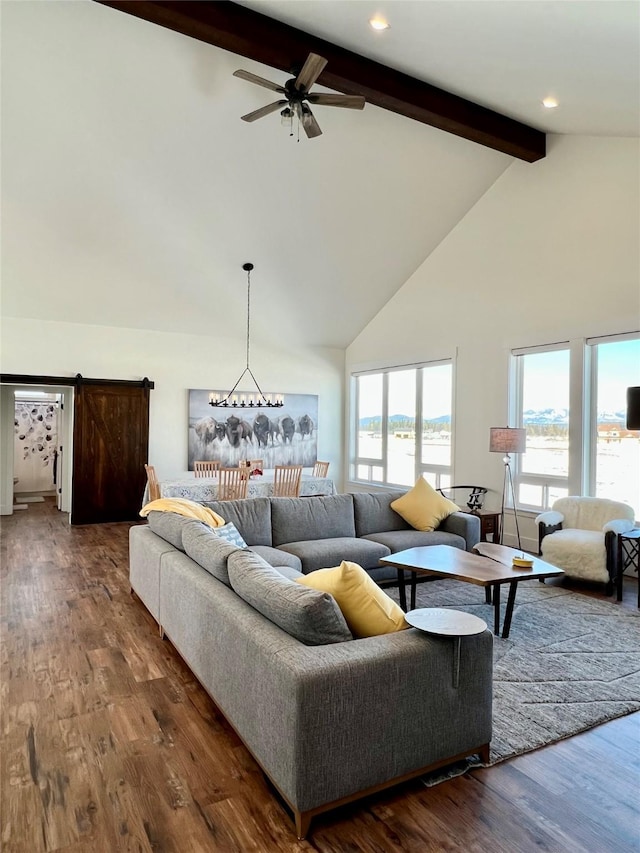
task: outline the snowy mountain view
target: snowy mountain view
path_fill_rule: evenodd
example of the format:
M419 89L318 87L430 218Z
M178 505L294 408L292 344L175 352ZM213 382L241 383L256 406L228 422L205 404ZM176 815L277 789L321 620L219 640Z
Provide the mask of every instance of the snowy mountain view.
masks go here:
M540 410L534 410L530 409L523 412L523 425L563 425L567 426L569 422L569 411L565 409L558 409L548 408ZM616 412L599 412L596 421L600 424L625 424L626 414L623 410ZM394 414L389 417L389 423L395 428L413 428L415 420L412 416L401 414ZM381 427L381 416L370 416L359 419L359 428L364 431L379 431ZM442 415L437 417L432 417L425 421L425 425L449 424L451 420L451 415Z

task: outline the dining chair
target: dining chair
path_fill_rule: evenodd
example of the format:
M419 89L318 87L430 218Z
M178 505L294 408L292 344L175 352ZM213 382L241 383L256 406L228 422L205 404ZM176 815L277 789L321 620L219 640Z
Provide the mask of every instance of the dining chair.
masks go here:
M312 476L317 477L327 477L330 463L328 462L316 461L313 469Z
M145 471L147 476L148 486L148 495L149 501L160 499L161 496L159 484L154 466L145 464Z
M195 477L216 477L220 468L220 460L208 460L206 461L194 461L194 471Z
M300 490L302 470L302 465L288 466L280 466L276 465L275 468L273 492L273 496L278 497L298 497Z
M227 468L222 466L219 470L218 500L222 501L229 500L243 499L247 497L248 479L248 468L245 466Z

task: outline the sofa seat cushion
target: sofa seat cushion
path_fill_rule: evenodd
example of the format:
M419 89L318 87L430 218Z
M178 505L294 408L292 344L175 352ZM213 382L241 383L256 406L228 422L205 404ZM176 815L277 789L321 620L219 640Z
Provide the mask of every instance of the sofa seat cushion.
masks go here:
M288 543L328 538L356 537L352 494L344 494L321 497L285 498L271 498L272 544L276 547Z
M336 566L346 559L357 563L365 569L376 567L381 558L387 556L391 553L390 549L384 545L361 538L349 537L339 537L335 538L290 542L279 546L279 550L295 555L301 560L303 574L319 569Z
M334 598L328 593L303 587L286 577L256 554L248 550L232 553L228 559L228 568L231 585L235 592L252 607L283 630L306 645L323 645L348 641L353 638L342 613Z
M182 533L182 540L185 552L191 559L227 586L231 586L227 568L227 558L234 552L240 550L234 543L220 536L213 530L202 522L194 521L189 521L184 526Z
M299 584L330 593L336 600L354 637L359 638L371 637L398 631L408 627L403 611L383 590L379 588L362 567L352 561L343 561L339 566L315 571L303 576L297 580Z
M438 530L429 532L425 532L412 529L398 530L370 534L363 538L383 545L389 548L392 553L415 547L437 545L447 545L464 550L466 549L466 543L464 538L455 534Z
M251 545L248 549L257 554L269 564L276 567L287 566L299 572L302 572L302 564L300 558L295 555L273 547L262 545Z

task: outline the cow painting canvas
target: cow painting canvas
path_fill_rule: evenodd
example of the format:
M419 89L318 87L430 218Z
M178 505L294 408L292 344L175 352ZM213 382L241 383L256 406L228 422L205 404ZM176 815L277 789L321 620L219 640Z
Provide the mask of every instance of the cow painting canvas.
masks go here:
M281 408L213 407L209 405L209 390L189 389L188 469L193 470L195 460L219 460L222 466L237 466L242 459L262 459L264 469L270 469L278 465L291 465L296 464L312 468L317 457L318 395L284 394L284 404ZM239 397L244 392L238 390Z

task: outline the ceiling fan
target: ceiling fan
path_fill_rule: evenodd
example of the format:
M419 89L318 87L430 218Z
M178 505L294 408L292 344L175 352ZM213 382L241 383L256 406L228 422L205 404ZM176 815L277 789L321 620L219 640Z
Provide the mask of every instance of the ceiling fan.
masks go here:
M282 94L283 98L241 117L243 121L252 122L281 108L281 116L284 123L292 124L294 116L298 118L308 138L313 138L323 134L311 110L310 105L332 106L353 109L364 109L365 97L340 94L311 94L309 90L319 77L327 63L326 59L311 52L297 77L289 80L282 86L243 70L234 71L235 76Z

